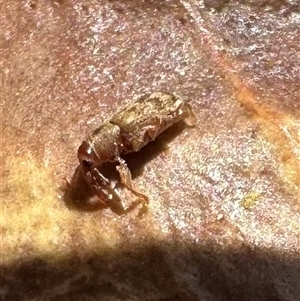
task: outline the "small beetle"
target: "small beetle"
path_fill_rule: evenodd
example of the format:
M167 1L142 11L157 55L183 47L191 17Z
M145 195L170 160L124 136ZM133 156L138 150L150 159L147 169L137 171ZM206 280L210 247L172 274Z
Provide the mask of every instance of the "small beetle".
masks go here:
M171 94L158 92L146 95L130 102L121 108L108 119L101 124L99 128L89 134L87 138L83 141L78 150L78 157L85 180L101 201L107 204L117 196L108 179L103 176L97 168L104 162L115 161L119 162L117 168L123 185L135 195L142 199L145 206L148 204L148 197L144 194L134 189L132 185L131 173L125 162L119 155L138 151L149 142L153 140L165 130L177 122L184 120L188 125L192 126L196 124L196 118L190 105L181 98Z

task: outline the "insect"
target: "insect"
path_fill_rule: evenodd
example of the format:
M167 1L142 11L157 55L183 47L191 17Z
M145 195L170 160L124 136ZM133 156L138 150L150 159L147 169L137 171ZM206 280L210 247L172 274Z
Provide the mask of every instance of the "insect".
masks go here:
M186 124L192 126L196 124L196 118L189 103L185 102L182 98L171 94L159 92L155 92L148 94L130 102L118 110L108 119L101 124L99 128L90 133L80 146L78 150L78 156L84 179L102 202L108 204L117 196L108 179L103 176L97 167L106 162L113 161L120 162L116 168L119 173L122 184L141 200L146 207L149 200L146 195L138 191L133 187L131 173L125 162L120 155L138 151L149 142L153 140L165 130L174 124L185 119Z

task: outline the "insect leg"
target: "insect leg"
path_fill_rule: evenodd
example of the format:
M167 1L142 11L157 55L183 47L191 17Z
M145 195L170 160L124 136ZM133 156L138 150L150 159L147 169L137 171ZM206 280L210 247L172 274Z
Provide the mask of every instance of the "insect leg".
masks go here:
M149 197L144 194L134 189L132 183L132 178L131 173L125 162L122 158L118 157L117 160L119 161L120 165L116 167L117 171L119 172L122 184L128 189L135 195L141 199L144 206L147 207L147 205L149 202Z
M185 121L187 125L192 127L196 125L197 123L197 119L193 111L191 106L189 105L191 104L185 103L184 104L183 109L185 116L186 114Z
M89 180L89 183L95 193L99 198L101 201L107 204L111 202L112 201L116 201L116 200L120 201L119 197L115 191L110 185L110 183L108 179L103 176L97 168L93 168L91 175L92 180Z

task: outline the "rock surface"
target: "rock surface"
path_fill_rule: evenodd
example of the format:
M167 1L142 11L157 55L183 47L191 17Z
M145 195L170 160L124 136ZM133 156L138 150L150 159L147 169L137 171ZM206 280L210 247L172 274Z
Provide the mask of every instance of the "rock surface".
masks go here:
M300 18L299 1L207 1L100 1L54 0L48 1L4 1L2 8L1 68L2 72L1 107L2 111L1 134L1 280L0 297L4 300L228 300L299 300L300 290L299 242L300 126ZM126 215L118 215L118 209L99 207L78 173L77 149L86 134L97 127L123 102L151 91L166 91L178 94L189 100L197 115L198 123L194 129L179 124L173 127L139 152L125 157L134 177L134 185L150 196L149 212L141 216L138 208ZM134 197L118 185L118 190L124 206L129 206ZM118 179L113 171L114 166L109 166L109 173L117 185Z

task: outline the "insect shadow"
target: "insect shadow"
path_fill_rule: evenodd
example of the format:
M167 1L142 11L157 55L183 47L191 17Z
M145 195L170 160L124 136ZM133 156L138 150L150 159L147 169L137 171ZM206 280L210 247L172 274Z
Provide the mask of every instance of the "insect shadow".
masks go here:
M67 207L72 210L79 210L89 212L110 208L115 213L119 215L125 214L129 210L125 210L122 204L122 197L120 196L116 199L111 200L110 204L105 204L99 200L84 179L82 174L80 165L79 164L74 173L70 182L66 181L66 185L63 189L63 200ZM137 152L127 154L121 157L126 161L127 165L131 171L133 179L137 177L143 173L144 167L147 163L164 151L168 150L168 144L180 134L187 127L186 122L182 121L175 124L165 131L153 141L149 143ZM116 167L119 164L115 162L108 162L99 167L98 168L104 176L115 183L115 188L120 188L122 186ZM131 206L134 208L136 207L135 203Z

